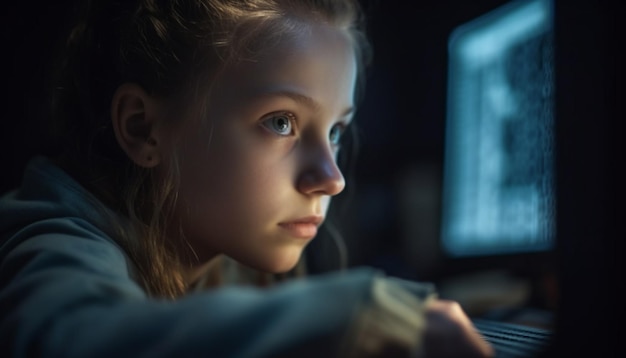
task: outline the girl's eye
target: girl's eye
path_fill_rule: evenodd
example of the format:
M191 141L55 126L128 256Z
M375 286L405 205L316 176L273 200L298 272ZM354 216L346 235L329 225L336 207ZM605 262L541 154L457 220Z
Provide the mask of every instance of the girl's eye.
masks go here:
M336 125L332 127L330 133L329 132L329 137L331 144L335 146L339 146L340 145L341 137L345 129L345 125L341 124L336 124Z
M294 131L293 127L293 123L295 120L295 116L288 112L280 112L282 113L273 114L269 117L262 121L262 125L266 128L275 133L281 136L287 136L292 135Z

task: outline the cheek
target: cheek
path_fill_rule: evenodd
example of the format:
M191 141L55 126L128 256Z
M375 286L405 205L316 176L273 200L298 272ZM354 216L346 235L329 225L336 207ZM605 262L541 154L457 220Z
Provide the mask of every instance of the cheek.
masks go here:
M218 216L220 211L228 213L230 207L236 206L247 188L246 177L242 171L242 166L247 163L235 151L217 146L213 146L208 150L197 151L186 156L186 163L181 169L181 189L182 197L190 208L189 213L204 216L206 220L212 217Z
M188 241L201 258L204 253L219 252L224 251L226 243L241 234L238 230L247 225L241 224L247 214L241 209L245 209L243 196L246 194L240 189L246 186L239 175L239 168L228 164L228 156L195 153L192 157L188 157L189 161L193 160L193 166L188 165L183 169L185 173L181 177L181 193L179 209L182 227Z
M279 160L253 137L220 135L209 147L202 150L188 150L185 154L185 163L181 169L181 198L187 208L183 208L185 227L196 236L206 237L211 236L227 237L244 236L244 231L250 229L262 229L273 222L275 216L289 199L291 184L291 174L284 161Z

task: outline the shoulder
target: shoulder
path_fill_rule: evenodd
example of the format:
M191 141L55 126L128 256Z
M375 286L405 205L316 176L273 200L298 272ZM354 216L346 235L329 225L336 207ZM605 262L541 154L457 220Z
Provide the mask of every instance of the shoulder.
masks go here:
M22 274L46 268L82 269L95 272L129 276L129 262L124 251L112 238L115 230L122 229L120 219L110 212L87 191L58 167L44 157L36 157L27 166L21 186L0 199L0 283L7 283L16 272Z
M16 274L22 277L42 274L48 276L54 272L63 272L63 275L84 274L123 278L132 278L132 267L125 253L114 241L92 224L81 218L71 217L41 219L22 228L5 241L0 248L0 283L4 286L13 280Z

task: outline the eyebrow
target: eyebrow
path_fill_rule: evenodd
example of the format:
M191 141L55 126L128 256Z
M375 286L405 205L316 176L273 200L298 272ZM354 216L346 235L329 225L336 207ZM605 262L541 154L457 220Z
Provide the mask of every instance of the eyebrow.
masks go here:
M313 112L319 112L321 108L320 103L315 100L311 97L305 95L291 90L279 89L281 90L271 90L263 93L263 96L270 96L287 97L300 104L310 108ZM346 117L350 115L354 112L354 107L352 106L347 108L341 113L340 117Z

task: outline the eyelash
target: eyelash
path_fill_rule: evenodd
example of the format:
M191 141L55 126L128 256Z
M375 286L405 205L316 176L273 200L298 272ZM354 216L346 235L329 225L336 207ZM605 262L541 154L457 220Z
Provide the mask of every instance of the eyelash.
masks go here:
M294 128L296 124L296 116L290 112L283 111L270 114L263 119L262 118L261 125L265 128L275 134L282 137L286 137L294 135ZM331 129L329 136L330 138L333 134L333 131L339 130L339 134L336 141L330 140L333 147L339 148L342 136L345 131L347 127L346 123L338 122ZM287 123L282 124L289 124L289 133L282 133L273 126L276 122L274 121L277 119L286 119Z
M295 115L289 112L277 112L269 115L261 121L261 125L267 129L280 136L289 136L294 134L294 128L296 120ZM286 119L290 129L289 133L285 134L277 132L276 128L272 128L273 120L282 118Z

